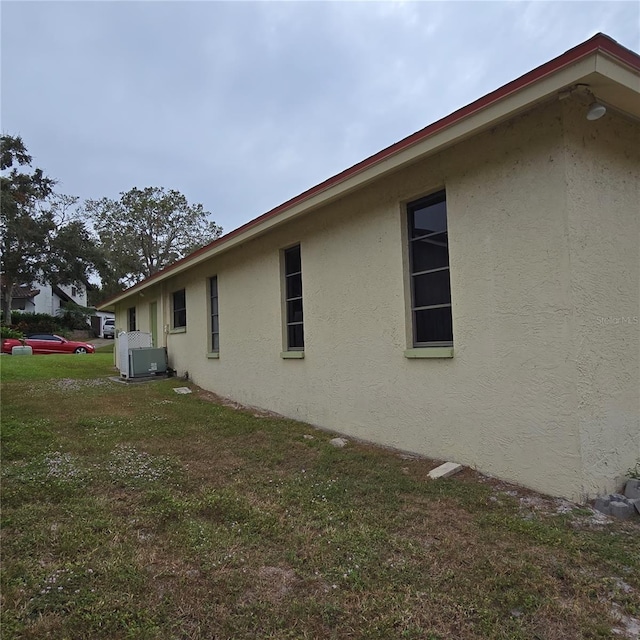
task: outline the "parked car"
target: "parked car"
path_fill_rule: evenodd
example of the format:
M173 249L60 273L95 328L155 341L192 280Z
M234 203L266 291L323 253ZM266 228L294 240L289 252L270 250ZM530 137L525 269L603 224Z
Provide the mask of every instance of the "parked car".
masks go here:
M103 338L115 338L115 319L106 319L104 323L103 328L102 335L103 333Z
M95 352L95 346L88 343L68 340L60 336L52 334L33 334L26 337L23 344L32 348L33 354L50 354L71 353L82 354ZM11 354L13 346L22 346L22 341L17 339L10 338L2 340L2 353Z

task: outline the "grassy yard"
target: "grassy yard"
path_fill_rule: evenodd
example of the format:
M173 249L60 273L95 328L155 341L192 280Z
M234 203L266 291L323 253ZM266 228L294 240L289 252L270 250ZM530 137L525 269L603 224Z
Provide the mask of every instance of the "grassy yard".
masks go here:
M112 356L106 353L87 356L2 357L2 638L55 639L141 638L220 639L262 638L471 639L566 639L634 637L634 618L640 618L640 526L596 518L591 511L484 478L469 470L449 480L430 482L425 475L435 464L354 443L341 450L329 445L330 435L296 422L226 406L194 387L192 395L177 395L172 389L187 383L174 379L128 386L110 381Z

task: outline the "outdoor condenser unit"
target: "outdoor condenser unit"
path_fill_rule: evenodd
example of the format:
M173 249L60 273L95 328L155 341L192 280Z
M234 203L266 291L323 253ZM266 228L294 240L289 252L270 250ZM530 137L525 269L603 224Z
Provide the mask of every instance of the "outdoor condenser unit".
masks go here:
M128 354L129 362L128 377L132 378L139 377L146 377L158 374L164 374L167 370L167 357L165 348L150 348L137 348L129 349Z

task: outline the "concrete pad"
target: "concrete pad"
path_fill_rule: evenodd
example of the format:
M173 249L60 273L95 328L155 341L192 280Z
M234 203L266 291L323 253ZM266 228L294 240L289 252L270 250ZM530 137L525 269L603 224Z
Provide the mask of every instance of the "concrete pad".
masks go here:
M192 393L191 389L187 387L178 387L173 389L175 393L182 394L188 394Z
M428 475L432 479L445 478L453 475L463 469L463 465L451 462L447 462L430 471Z

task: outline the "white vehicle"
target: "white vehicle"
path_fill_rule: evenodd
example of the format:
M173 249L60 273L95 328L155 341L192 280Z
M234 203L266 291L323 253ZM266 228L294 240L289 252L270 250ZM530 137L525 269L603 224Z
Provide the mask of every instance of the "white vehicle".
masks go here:
M115 319L107 319L104 321L102 335L103 333L103 338L114 338L115 334Z

